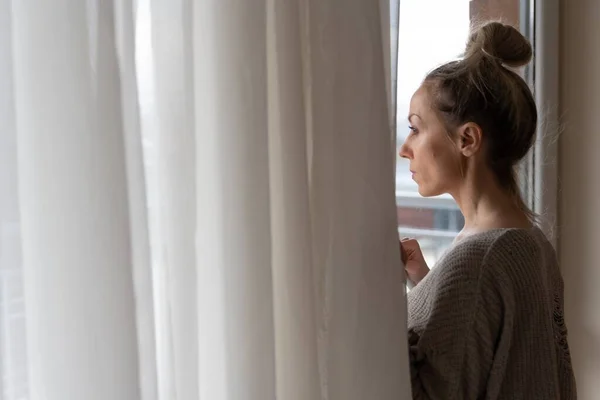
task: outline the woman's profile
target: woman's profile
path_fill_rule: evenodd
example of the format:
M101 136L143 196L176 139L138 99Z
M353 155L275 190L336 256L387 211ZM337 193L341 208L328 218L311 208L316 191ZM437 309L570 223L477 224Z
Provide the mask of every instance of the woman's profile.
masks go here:
M526 65L532 58L532 45L516 28L497 22L490 22L472 30L463 58L443 64L430 72L412 98L409 113L410 133L400 149L400 156L409 160L411 172L422 196L433 196L448 193L455 199L465 219L465 225L452 246L431 271L426 264L417 241L403 238L401 245L407 276L416 286L408 293L410 358L413 397L417 399L528 399L576 399L576 388L571 363L563 312L563 283L554 249L536 223L536 219L520 196L515 167L527 154L534 143L537 124L537 110L533 95L525 81L512 69Z

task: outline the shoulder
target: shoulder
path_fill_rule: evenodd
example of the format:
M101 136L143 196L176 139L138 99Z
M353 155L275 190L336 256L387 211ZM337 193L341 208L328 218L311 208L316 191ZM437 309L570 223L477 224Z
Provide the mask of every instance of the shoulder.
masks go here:
M442 260L445 265L450 261L457 266L467 264L473 265L474 264L482 265L491 263L504 262L524 261L532 259L538 259L541 252L549 252L547 240L542 232L538 228L526 229L518 229L501 229L493 230L474 235L463 240L448 252L447 259Z
M470 236L459 242L446 252L431 271L415 289L411 290L410 297L419 297L425 294L437 297L448 297L468 303L484 291L488 295L497 294L520 282L529 276L539 276L539 266L553 261L556 256L552 247L538 228L533 229L498 229Z
M499 229L473 235L464 239L449 249L430 273L433 285L453 286L460 290L472 291L479 284L501 280L503 275L508 274L521 273L539 264L542 258L555 256L552 248L545 238L544 234L538 229ZM489 275L490 279L482 279Z
M487 253L492 256L497 254L502 255L511 255L518 249L522 252L536 252L540 250L541 243L546 240L541 231L537 228L533 228L529 229L506 229L500 230L492 236L495 236L493 244Z
M548 241L542 231L536 227L531 229L506 229L501 231L496 234L493 242L489 247L487 251L483 262L487 268L490 268L497 272L501 271L511 274L518 273L522 273L532 269L539 265L554 261L556 255L552 246Z

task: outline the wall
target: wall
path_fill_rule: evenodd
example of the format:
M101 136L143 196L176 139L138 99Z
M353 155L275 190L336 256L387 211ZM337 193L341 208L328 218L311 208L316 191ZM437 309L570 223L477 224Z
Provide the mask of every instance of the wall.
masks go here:
M570 332L570 342L578 383L580 399L600 399L600 212L599 208L600 190L600 43L600 2L596 0L569 0L561 2L560 50L561 54L560 65L560 108L564 129L559 140L559 174L561 190L559 196L559 238L558 243L566 290L566 317Z

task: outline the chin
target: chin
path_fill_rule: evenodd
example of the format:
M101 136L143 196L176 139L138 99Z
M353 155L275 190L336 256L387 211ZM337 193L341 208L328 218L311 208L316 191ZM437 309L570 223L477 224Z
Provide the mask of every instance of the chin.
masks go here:
M443 191L439 190L435 190L434 188L430 188L419 185L418 188L418 192L420 196L425 197L433 197L438 196L444 193Z

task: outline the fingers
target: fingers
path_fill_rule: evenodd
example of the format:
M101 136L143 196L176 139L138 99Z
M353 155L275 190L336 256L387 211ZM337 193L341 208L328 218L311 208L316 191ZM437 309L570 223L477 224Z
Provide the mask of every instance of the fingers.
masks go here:
M417 240L412 238L402 238L400 242L401 253L401 257L403 264L409 259L416 258L420 258L421 250L420 246Z
M401 247L407 250L413 251L418 250L420 250L420 246L417 240L412 238L405 238L401 239Z

